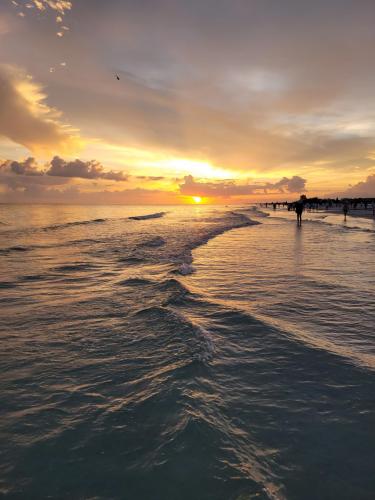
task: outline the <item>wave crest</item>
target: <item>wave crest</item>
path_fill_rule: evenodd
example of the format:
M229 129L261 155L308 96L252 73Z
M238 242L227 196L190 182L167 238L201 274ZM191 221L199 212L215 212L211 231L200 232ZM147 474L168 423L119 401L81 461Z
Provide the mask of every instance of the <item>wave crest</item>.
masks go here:
M209 331L191 320L181 313L166 306L151 306L139 310L134 313L134 317L142 320L148 324L148 327L157 325L159 336L163 331L173 339L178 335L179 337L183 336L184 344L188 346L191 354L192 361L206 363L212 360L215 350L215 345L212 339Z
M156 213L144 215L134 216L127 217L131 220L145 220L149 219L160 218L164 216L168 212L158 212Z
M78 221L70 222L62 224L56 224L44 227L43 229L46 231L50 231L68 228L70 227L83 225L96 224L105 222L109 219L100 218L96 218L96 219L87 220L83 221Z

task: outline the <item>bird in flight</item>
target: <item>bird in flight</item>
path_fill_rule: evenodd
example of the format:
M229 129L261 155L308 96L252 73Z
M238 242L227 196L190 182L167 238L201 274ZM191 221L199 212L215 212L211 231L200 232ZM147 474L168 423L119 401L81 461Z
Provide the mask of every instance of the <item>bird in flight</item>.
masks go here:
M117 80L120 80L120 78L117 74L115 75Z

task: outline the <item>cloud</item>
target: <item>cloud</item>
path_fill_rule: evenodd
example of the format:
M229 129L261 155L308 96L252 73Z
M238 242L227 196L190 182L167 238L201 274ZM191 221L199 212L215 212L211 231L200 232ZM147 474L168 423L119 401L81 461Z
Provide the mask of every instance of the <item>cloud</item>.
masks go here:
M218 167L242 172L247 171L266 172L274 170L308 167L317 163L330 162L333 169L339 170L342 163L365 160L371 151L375 151L375 139L370 130L354 130L360 118L343 117L342 110L330 117L319 110L310 115L310 109L292 114L286 105L285 111L273 108L270 100L261 102L265 95L254 102L245 103L241 110L214 81L211 88L211 98L220 103L212 103L202 98L193 84L190 90L153 87L152 82L137 78L135 74L121 74L120 85L108 80L108 75L103 75L98 67L96 76L86 75L84 88L79 82L73 89L69 86L61 104L89 136L100 136L103 141L148 150L210 163ZM99 83L86 85L89 78ZM75 64L69 60L70 69ZM345 129L351 124L353 130Z
M84 161L77 159L73 161L66 161L56 155L50 162L47 169L41 169L34 158L30 157L22 161L16 161L6 160L0 163L0 183L6 174L8 178L11 176L36 177L34 176L69 178L78 178L91 180L95 179L99 179L115 181L127 181L129 176L120 171L105 171L103 166L98 162L94 160L88 161ZM17 182L13 180L12 183Z
M198 158L235 170L276 170L282 167L306 166L323 161L338 161L334 168L340 170L340 162L365 157L375 145L372 131L355 129L367 117L373 123L372 111L366 103L373 99L375 72L371 60L375 38L371 20L375 13L374 2L367 2L358 10L350 2L318 0L308 7L295 0L288 0L285 5L270 6L269 2L235 2L229 6L224 2L192 0L188 2L160 0L156 14L147 2L139 2L136 9L131 2L111 2L110 10L98 2L90 9L78 3L75 11L83 31L74 35L69 65L74 82L68 74L64 82L56 81L62 105L90 135L95 133L107 140L139 146L177 153L176 156ZM108 66L120 68L120 83L108 75ZM81 38L90 36L90 32L95 34L88 54ZM351 132L342 133L349 121ZM82 60L85 60L85 74L82 78ZM172 21L165 27L165 15ZM147 27L151 24L156 28L150 32ZM342 21L337 24L337 11Z
M34 189L33 186L42 186L48 189L54 186L63 186L69 184L69 179L65 178L57 177L52 177L44 175L36 175L32 176L28 175L14 175L5 173L0 173L0 183L6 190L9 189L8 194L10 194L10 200L12 203L12 198L14 193L19 192L27 191L29 189ZM15 199L13 201L16 202L19 200ZM33 201L38 202L38 200L36 199Z
M80 141L75 131L60 121L60 113L45 103L46 97L41 87L32 81L25 73L11 66L0 65L0 135L5 137L19 144L36 153L43 153L57 151L69 153L79 149Z
M9 170L13 173L19 175L33 176L37 175L38 176L43 175L43 172L39 170L35 158L30 157L22 162L14 161L10 162L9 166Z
M63 15L72 8L72 2L67 0L31 0L34 5L40 10L44 10L49 7L51 9L58 12L59 15Z
M290 179L286 177L275 183L265 182L267 183L238 184L233 181L201 182L196 182L192 175L185 176L183 184L179 186L181 194L194 196L197 195L211 197L226 197L252 195L262 193L266 194L271 193L300 193L306 190L306 180L298 176L294 176Z
M22 161L14 161L10 160L0 161L0 186L10 189L10 193L27 189L38 185L47 187L51 186L67 184L69 180L64 178L52 177L45 175L45 171L39 168L34 158L30 157Z
M281 192L298 193L299 193L305 190L306 183L306 179L304 179L299 176L293 176L292 178L288 179L287 177L283 177L280 181L274 184L271 189L275 188L281 190Z
M87 179L102 179L118 181L126 181L129 177L121 172L108 171L108 172L104 171L104 167L98 162L94 160L90 161L84 161L77 159L76 160L67 162L56 155L51 161L51 165L45 175L65 177L71 177Z
M360 182L352 186L342 193L342 196L355 197L375 197L375 173L367 177L365 181Z
M61 16L63 15L72 8L72 2L68 0L12 0L12 4L16 7L20 8L24 5L27 9L31 9L35 8L40 11L44 11L50 9L56 12Z
M60 29L56 33L57 37L62 37L66 31L70 31L68 27L62 24L66 13L71 10L73 5L71 1L65 0L12 0L13 6L18 9L18 15L21 17L25 17L25 11L36 9L41 12L46 11L50 11L56 14L56 23L61 24ZM19 10L23 8L26 10Z
M10 30L10 26L11 22L7 15L4 13L0 18L0 36L7 34Z
M27 15L27 21L12 15L15 28L6 33L0 48L0 58L31 69L38 81L48 84L48 93L54 104L88 137L95 137L106 143L141 149L152 154L185 158L209 163L216 167L257 177L273 172L276 180L296 171L318 190L340 191L351 181L366 177L366 160L375 149L375 112L368 104L375 99L375 66L372 62L375 39L373 24L375 5L374 0L363 0L359 9L355 2L335 0L267 2L263 0L220 2L216 0L158 0L155 10L149 1L74 2L71 14L78 29L63 38L52 37L48 16ZM69 70L49 73L48 68L57 66L60 61L67 61ZM363 169L360 177L350 177L354 164ZM56 150L50 154L64 156L63 152ZM113 77L117 71L121 76L120 82ZM172 172L155 170L155 175Z
M163 176L136 176L137 179L151 181L157 181L165 179L165 177Z

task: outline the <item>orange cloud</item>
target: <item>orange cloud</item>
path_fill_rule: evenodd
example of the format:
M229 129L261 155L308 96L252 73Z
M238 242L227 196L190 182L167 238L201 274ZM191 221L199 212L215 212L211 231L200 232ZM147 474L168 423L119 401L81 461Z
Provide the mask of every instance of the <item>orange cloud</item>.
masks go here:
M33 82L30 76L13 67L0 65L0 135L5 137L25 147L36 154L45 154L58 152L70 154L80 149L82 142L74 129L61 122L61 113L45 104L46 96L43 92L41 86Z

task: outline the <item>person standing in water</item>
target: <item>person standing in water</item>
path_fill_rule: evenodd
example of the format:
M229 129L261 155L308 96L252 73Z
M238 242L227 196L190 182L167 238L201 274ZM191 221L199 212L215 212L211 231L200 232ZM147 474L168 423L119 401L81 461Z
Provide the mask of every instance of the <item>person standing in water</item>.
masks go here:
M295 203L295 210L297 217L297 225L301 225L302 223L302 214L304 209L304 205L302 200L301 199Z
M348 204L345 200L343 204L344 222L345 221L346 221L348 210Z

